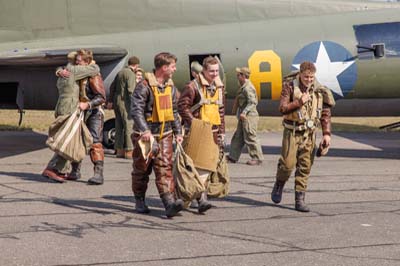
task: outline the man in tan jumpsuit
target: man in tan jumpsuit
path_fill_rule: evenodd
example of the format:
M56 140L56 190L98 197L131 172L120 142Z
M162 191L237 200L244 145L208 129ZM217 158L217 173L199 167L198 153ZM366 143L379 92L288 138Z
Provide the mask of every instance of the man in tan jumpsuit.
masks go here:
M116 151L116 157L121 158L132 159L132 153L133 147L131 137L133 124L133 120L128 115L130 108L132 95L137 83L136 80L136 71L139 66L140 60L135 56L133 56L128 59L128 65L118 73L115 79L115 83L114 90L110 91L109 103L107 104L107 108L109 109L113 108L115 115L115 141L114 148Z
M247 161L247 165L258 165L262 163L263 157L261 146L257 136L257 128L259 116L256 108L258 103L255 88L249 79L250 75L250 71L246 66L241 68L236 68L237 79L238 79L240 86L235 101L233 113L235 113L238 119L237 128L231 140L230 153L227 157L227 160L232 163L236 163L240 157L243 146L246 144L251 160Z
M276 179L271 195L272 202L280 203L282 197L283 187L290 176L293 169L296 169L295 174L295 210L303 212L310 212L309 208L305 205L305 193L307 189L308 179L314 159L314 153L316 138L316 131L319 126L322 126L323 138L319 148L329 148L331 141L331 109L335 104L331 91L317 82L315 78L316 69L313 63L305 61L300 66L300 72L296 75L291 75L284 80L279 109L283 116L283 124L284 128L281 155L279 159L277 170Z
M99 68L96 64L89 65L86 63L83 65L75 65L75 59L77 55L77 52L72 52L68 54L68 63L66 67L57 69L56 73L58 77L57 84L59 95L58 101L55 110L55 117L72 114L78 107L79 101L79 86L77 81L88 77L97 75L99 72ZM69 166L69 161L57 154L54 155L43 172L42 175L62 184L67 179L68 179L64 172ZM58 72L64 72L64 75L59 75ZM73 161L72 166L74 167L77 163Z

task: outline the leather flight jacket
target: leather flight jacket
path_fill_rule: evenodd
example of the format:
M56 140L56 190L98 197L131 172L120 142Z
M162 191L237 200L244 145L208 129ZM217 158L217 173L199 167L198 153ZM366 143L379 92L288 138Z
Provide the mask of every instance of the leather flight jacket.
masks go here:
M91 109L97 108L98 107L105 103L106 99L105 87L104 86L103 80L100 74L97 75L80 81L80 101L83 102L89 102L90 108Z
M199 92L198 85L203 86L209 86L202 75L201 73L198 81L193 80L185 85L178 102L178 110L185 128L189 129L191 125L193 118L201 119L200 108L193 110L192 107L200 102L202 98ZM222 92L222 103L219 107L218 111L219 111L220 120L221 124L219 126L213 125L213 131L219 134L225 134L225 123L224 119L225 113L225 89L222 82L217 77L216 85Z

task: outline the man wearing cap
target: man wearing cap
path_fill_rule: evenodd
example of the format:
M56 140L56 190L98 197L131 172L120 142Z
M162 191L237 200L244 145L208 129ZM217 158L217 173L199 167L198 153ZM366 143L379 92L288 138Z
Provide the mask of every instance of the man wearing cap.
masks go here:
M261 146L257 136L257 128L259 116L256 108L258 102L255 88L249 79L250 75L250 71L246 66L241 68L236 68L236 74L240 87L237 93L233 109L233 113L235 113L238 119L237 128L232 138L231 143L229 156L227 156L228 162L235 163L239 160L243 146L246 145L251 159L246 163L249 165L259 165L262 163L263 157Z
M278 162L276 180L271 194L271 198L274 203L280 203L284 186L294 168L295 170L295 210L302 212L309 212L310 210L305 203L305 193L307 189L308 179L314 159L314 153L316 138L316 131L318 127L322 127L323 138L320 145L323 150L320 154L326 154L326 150L330 146L331 138L331 108L335 105L335 101L331 92L328 88L320 84L315 78L316 68L312 62L305 61L300 66L300 71L286 77L283 82L283 88L281 94L279 109L283 116L283 124L284 128L281 155Z
M115 115L115 141L114 148L116 151L116 157L121 158L132 159L132 153L133 147L131 137L133 124L133 120L127 115L131 105L131 97L136 86L136 71L141 61L135 56L133 56L128 59L128 66L121 70L117 75L115 79L113 88L110 92L107 107L109 109L113 108Z
M88 77L97 75L99 72L99 68L96 64L90 65L86 63L82 65L74 65L77 52L69 52L68 57L68 63L65 68L57 68L56 75L58 76L57 85L59 96L55 109L55 117L72 114L78 107L79 101L79 86L77 81ZM65 182L65 174L69 167L69 162L61 156L54 154L54 155L43 172L42 175L60 183Z
M174 135L177 142L181 143L183 139L181 129L180 121L176 104L177 100L176 96L177 90L172 81L172 76L176 69L176 64L177 58L172 54L164 52L156 55L154 59L154 63L155 69L153 73L146 73L144 80L137 85L133 93L130 111L134 124L132 139L134 149L133 154L132 188L136 202L135 208L138 213L147 213L150 211L145 201L146 194L150 175L153 168L155 175L155 179L158 192L165 208L167 217L174 217L183 207L183 202L179 199L175 200L175 182L172 173L173 141ZM143 143L147 143L149 155L145 154L142 150Z

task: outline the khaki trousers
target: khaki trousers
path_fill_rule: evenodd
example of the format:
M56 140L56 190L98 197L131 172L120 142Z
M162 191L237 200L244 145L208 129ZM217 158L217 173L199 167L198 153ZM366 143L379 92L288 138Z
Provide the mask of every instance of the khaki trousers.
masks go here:
M132 151L133 150L133 146L132 142L131 137L133 130L133 120L128 118L128 114L125 108L125 104L124 103L120 103L114 106L115 120L115 140L114 149L117 150L117 149L122 150Z
M276 179L280 181L286 182L289 178L294 168L295 170L295 191L306 191L307 189L308 180L314 159L315 139L315 132L309 131L299 131L295 132L285 128L283 134L281 155L279 159L277 170Z
M236 130L231 140L231 143L229 155L234 160L238 161L242 151L243 146L246 145L249 153L250 157L255 160L263 160L263 155L260 143L257 137L257 129L259 117L257 116L247 116L247 119L243 121L239 119Z
M60 173L65 174L70 172L71 166L70 161L67 160L62 157L56 153L54 153L53 157L52 157L47 166L48 169L56 170Z

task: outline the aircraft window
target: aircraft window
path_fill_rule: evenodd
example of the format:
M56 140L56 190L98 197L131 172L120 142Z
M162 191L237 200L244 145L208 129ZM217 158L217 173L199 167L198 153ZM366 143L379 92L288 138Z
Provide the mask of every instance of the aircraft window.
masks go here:
M209 56L217 56L222 62L220 54L210 53L209 54L205 54L189 55L189 65L188 65L190 76L190 80L194 78L191 73L190 68L190 66L193 61L197 61L202 65L204 59Z
M271 70L271 65L267 62L262 62L260 65L260 72L270 72Z
M18 83L17 82L0 82L0 108L14 108L17 106L16 101L17 103L17 99Z
M375 44L384 44L385 49L384 53L386 57L400 57L400 22L394 22L392 23L366 24L362 25L355 25L353 26L358 45L365 47L371 47ZM363 49L358 49L358 55L359 59L372 59L374 56L373 52L363 52Z
M260 94L261 92L260 98L263 99L271 99L272 97L272 91L271 84L270 82L264 83L266 82L261 82L260 85Z

